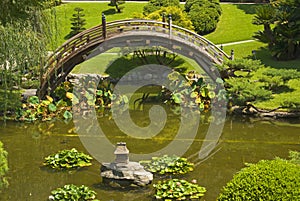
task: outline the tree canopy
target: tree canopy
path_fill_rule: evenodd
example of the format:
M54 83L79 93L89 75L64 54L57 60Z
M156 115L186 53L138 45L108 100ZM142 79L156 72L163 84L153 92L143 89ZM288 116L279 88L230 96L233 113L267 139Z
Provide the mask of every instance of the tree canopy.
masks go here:
M144 6L144 15L147 15L155 11L159 10L163 7L167 7L171 6L180 7L180 1L178 0L150 0L146 6Z
M271 2L271 3L258 8L256 11L256 15L253 20L253 24L260 25L264 25L264 30L256 32L254 36L256 38L263 42L268 43L269 50L271 51L272 56L280 60L285 60L294 59L300 56L300 0L277 0Z

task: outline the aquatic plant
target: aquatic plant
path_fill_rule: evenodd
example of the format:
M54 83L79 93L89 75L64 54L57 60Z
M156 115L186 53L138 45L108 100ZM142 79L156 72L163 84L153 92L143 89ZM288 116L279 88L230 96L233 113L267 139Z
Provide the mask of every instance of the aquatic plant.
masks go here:
M68 184L61 188L57 188L57 189L52 191L50 197L49 195L49 200L56 201L63 201L61 200L68 201L99 201L96 197L97 193L86 186L82 185L81 186L77 186L73 184Z
M5 150L4 150L2 142L0 140L0 191L1 193L1 189L8 186L8 182L5 176L5 175L8 171L7 153Z
M88 155L81 152L79 152L74 148L70 149L72 150L62 150L57 153L49 155L50 156L45 157L45 161L43 165L48 166L54 169L69 169L78 168L90 166L93 164L90 162L92 159L92 157Z
M183 105L184 107L197 108L201 111L205 110L210 108L210 103L212 98L216 96L215 92L209 88L207 84L204 81L203 77L193 71L191 71L184 77L188 80L184 81L180 79L181 74L175 71L167 75L170 82L168 86L173 89L170 95L170 98L165 101L169 103L175 105ZM165 95L171 92L167 91L163 91L164 97L168 97Z
M27 103L22 104L22 107L17 109L16 112L16 119L22 121L32 121L39 120L39 119L43 121L50 120L56 117L61 116L66 119L68 119L72 118L72 114L69 111L71 110L71 106L68 106L66 102L63 100L59 100L58 102L54 102L53 98L49 96L46 96L46 100L39 100L37 96L31 96L30 98L29 96Z
M182 158L177 156L171 156L165 155L161 157L152 157L152 160L148 160L140 161L140 164L142 164L146 170L147 170L153 173L164 174L184 174L193 171L193 167L194 167L193 163L188 162L186 158Z
M156 189L155 195L154 195L156 199L167 200L183 200L198 199L202 197L206 191L206 189L205 188L200 186L195 183L191 183L185 180L173 179L165 181L160 181L152 186Z

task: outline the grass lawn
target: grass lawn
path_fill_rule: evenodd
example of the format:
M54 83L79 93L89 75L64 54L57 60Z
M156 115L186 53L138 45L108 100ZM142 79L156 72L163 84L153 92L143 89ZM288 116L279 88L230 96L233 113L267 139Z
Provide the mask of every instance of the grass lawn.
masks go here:
M114 78L120 78L129 71L139 66L142 66L143 64L138 58L132 59L132 55L126 56L121 56L115 52L108 52L94 57L78 65L73 69L72 73L94 73L106 75L108 74ZM190 59L183 56L177 56L175 60L171 63L170 67L178 69L181 72L187 72L191 70L197 70L200 74L204 72L199 72L201 68L197 68L197 63L193 60ZM154 56L147 56L148 62L154 64L158 64L158 63Z
M253 33L263 28L261 26L257 26L252 24L252 20L254 16L255 10L256 7L261 6L256 4L221 4L222 14L219 22L215 31L205 36L206 38L210 40L216 44L222 44L231 42L247 40L252 39Z
M57 18L58 30L59 34L58 35L57 43L57 47L62 44L65 40L65 36L70 32L71 24L70 18L74 12L74 8L79 7L84 9L83 13L85 14L86 24L85 28L90 28L97 25L101 24L102 16L103 12L106 16L107 21L112 21L122 19L127 19L131 18L135 12L141 13L143 10L143 8L146 3L133 3L125 2L125 7L122 13L116 13L115 8L110 6L108 6L108 2L98 2L96 3L66 3L59 6L55 10Z

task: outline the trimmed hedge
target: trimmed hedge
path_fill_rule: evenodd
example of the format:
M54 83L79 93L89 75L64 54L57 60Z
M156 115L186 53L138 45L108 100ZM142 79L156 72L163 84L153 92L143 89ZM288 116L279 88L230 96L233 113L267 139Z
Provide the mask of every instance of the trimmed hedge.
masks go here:
M199 34L207 34L215 30L220 17L222 11L218 0L187 0L186 4L185 5L185 10L189 15L194 27L196 32Z
M289 200L300 200L300 169L299 165L294 164L286 160L280 159L278 158L274 160L263 160L255 164L248 164L248 167L244 168L233 177L233 178L223 189L217 200L220 201L228 201L245 200L249 201L268 200L282 200L280 201Z

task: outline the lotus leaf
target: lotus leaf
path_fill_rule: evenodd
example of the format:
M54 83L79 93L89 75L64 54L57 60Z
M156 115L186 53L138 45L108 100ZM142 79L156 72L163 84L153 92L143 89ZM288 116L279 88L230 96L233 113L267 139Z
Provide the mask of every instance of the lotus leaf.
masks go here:
M181 158L177 156L169 156L165 155L162 157L152 157L152 160L140 161L140 162L145 168L147 170L154 173L163 174L184 174L188 172L193 171L193 163L188 162L186 158Z
M90 162L91 159L92 161L92 157L83 153L79 152L74 148L70 149L72 150L63 150L58 152L58 153L47 156L45 159L44 165L47 166L49 166L54 169L64 169L77 168L84 167L92 165Z
M202 197L206 191L206 189L194 183L190 183L185 180L173 179L168 180L164 181L160 181L152 186L156 189L155 196L156 199L170 200L170 201L175 199L178 200L196 199Z
M91 190L86 186L82 185L83 186L77 186L73 184L68 184L70 185L65 185L65 186L61 188L57 188L57 189L52 191L50 197L49 195L49 199L51 196L51 200L58 201L63 201L61 200L68 201L100 201L96 199L96 197L97 193L95 191Z

